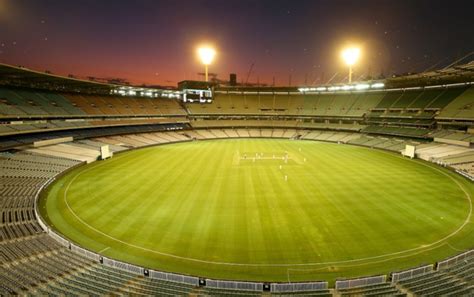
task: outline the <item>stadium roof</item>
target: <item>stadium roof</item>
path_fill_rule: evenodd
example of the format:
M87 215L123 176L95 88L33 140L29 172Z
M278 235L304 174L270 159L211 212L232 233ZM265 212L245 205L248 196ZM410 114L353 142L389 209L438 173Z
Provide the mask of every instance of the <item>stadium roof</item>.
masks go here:
M79 92L86 91L90 91L100 93L111 93L109 91L119 86L116 85L90 81L69 77L65 77L33 70L23 67L18 67L4 64L0 64L0 85L4 85L42 89L66 91L75 91Z
M444 68L440 70L427 71L422 73L403 76L390 78L386 79L385 85L388 87L401 88L405 87L424 86L470 82L474 81L474 60L466 64L454 66L448 68Z
M98 94L108 94L119 93L125 95L142 96L144 95L154 97L166 97L173 98L168 95L178 90L176 89L154 88L135 86L131 86L123 84L108 83L62 76L52 74L33 70L23 67L19 67L0 63L0 86L9 86L68 92L74 92ZM466 64L454 66L438 70L429 71L421 73L389 78L384 81L385 88L403 88L450 84L470 82L474 82L474 61ZM236 86L218 85L216 87L219 91L285 92L293 92L298 91L298 87L286 86L274 87L276 86L250 86L240 85Z
M160 93L167 90L163 89L160 89L123 85L93 81L71 77L66 77L38 71L19 66L14 66L0 63L0 85L30 88L46 90L69 92L94 93L97 94L110 94L115 91L124 90L132 90L146 92L146 91Z

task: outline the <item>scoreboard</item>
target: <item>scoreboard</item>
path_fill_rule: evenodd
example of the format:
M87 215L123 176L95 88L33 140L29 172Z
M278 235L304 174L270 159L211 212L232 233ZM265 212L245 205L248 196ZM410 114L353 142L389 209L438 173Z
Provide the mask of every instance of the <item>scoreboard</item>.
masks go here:
M195 103L211 103L213 98L212 95L212 90L210 89L185 89L181 91L183 92L183 93L182 97L184 102Z
M183 81L177 84L182 94L182 98L183 102L190 103L211 103L213 100L213 84L208 82L198 81L187 81Z

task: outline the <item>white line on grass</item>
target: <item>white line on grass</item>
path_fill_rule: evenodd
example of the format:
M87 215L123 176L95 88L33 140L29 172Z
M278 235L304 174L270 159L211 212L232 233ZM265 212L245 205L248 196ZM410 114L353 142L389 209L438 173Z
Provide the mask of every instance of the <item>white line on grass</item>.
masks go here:
M422 253L433 250L442 246L446 245L450 246L448 242L443 242L441 245L437 246L430 247L429 249L418 251L417 252L406 255L397 256L386 259L372 261L363 263L356 264L340 265L335 266L339 268L358 267L368 265L381 263L403 258L411 257L419 254ZM291 271L298 272L312 272L321 271L333 267L331 266L323 266L325 267L315 268L287 268L287 274L288 282L290 282L290 273Z
M106 237L115 241L138 249L168 257L183 260L200 263L219 265L232 266L266 267L279 267L302 266L331 265L337 264L352 263L375 260L387 257L395 256L394 259L401 258L398 256L407 253L426 250L427 248L431 248L459 233L471 220L472 212L472 201L470 195L459 182L450 175L436 168L417 161L396 156L405 160L412 161L437 171L453 180L464 193L469 203L469 213L463 224L452 233L432 243L418 247L401 251L376 256L347 260L322 262L304 263L283 263L279 264L271 263L236 263L230 262L210 261L188 257L179 256L150 249L135 245L113 237L101 231L90 225L79 217L70 206L67 199L67 193L73 181L82 174L107 163L103 163L85 170L79 173L70 180L65 190L63 197L67 207L76 219L92 230ZM393 154L380 150L380 152L393 156Z
M98 252L100 254L104 252L109 249L111 248L109 247L107 247Z
M466 250L462 250L455 247L449 243L446 244L452 249L459 252L463 252Z

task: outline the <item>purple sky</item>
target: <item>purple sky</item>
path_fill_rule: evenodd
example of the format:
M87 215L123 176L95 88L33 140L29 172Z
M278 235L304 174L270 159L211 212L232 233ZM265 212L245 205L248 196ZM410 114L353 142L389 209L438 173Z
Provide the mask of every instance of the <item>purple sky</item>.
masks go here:
M215 62L209 69L223 79L228 79L229 72L237 73L239 81L245 80L251 64L255 65L248 81L272 83L274 77L277 85L288 85L290 74L293 85L325 83L337 72L334 82L344 80L347 70L339 59L340 51L345 44L356 43L363 48L363 57L355 69L355 76L401 73L422 71L430 67L440 68L474 50L473 1L415 0L341 1L337 0L283 1L272 0L264 1L203 1L197 0L177 1L137 0L133 1L105 0L0 0L0 62L28 67L64 75L73 74L82 77L123 78L134 83L173 85L183 79L199 79L197 73L203 70L195 55L195 47L204 41L214 44L218 51Z

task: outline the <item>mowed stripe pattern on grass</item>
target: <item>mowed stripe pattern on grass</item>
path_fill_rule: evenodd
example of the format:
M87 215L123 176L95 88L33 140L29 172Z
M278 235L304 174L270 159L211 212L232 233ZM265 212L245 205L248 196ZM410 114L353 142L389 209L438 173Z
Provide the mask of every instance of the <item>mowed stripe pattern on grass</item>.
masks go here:
M467 214L467 202L462 191L451 179L432 168L379 151L350 146L314 142L266 139L209 141L169 145L139 150L117 156L110 160L90 165L68 175L61 182L64 187L52 186L48 201L48 216L57 228L78 242L97 250L111 247L103 254L151 267L179 272L242 279L284 278L286 268L277 269L269 267L224 267L168 257L124 244L102 236L76 219L69 211L64 201L65 187L73 180L67 193L68 203L75 213L90 226L124 242L131 243L146 249L204 261L246 264L298 264L345 261L382 255L422 247L448 235L461 225ZM281 160L262 160L234 162L243 153L262 153L266 156L287 152L291 159L288 164Z

